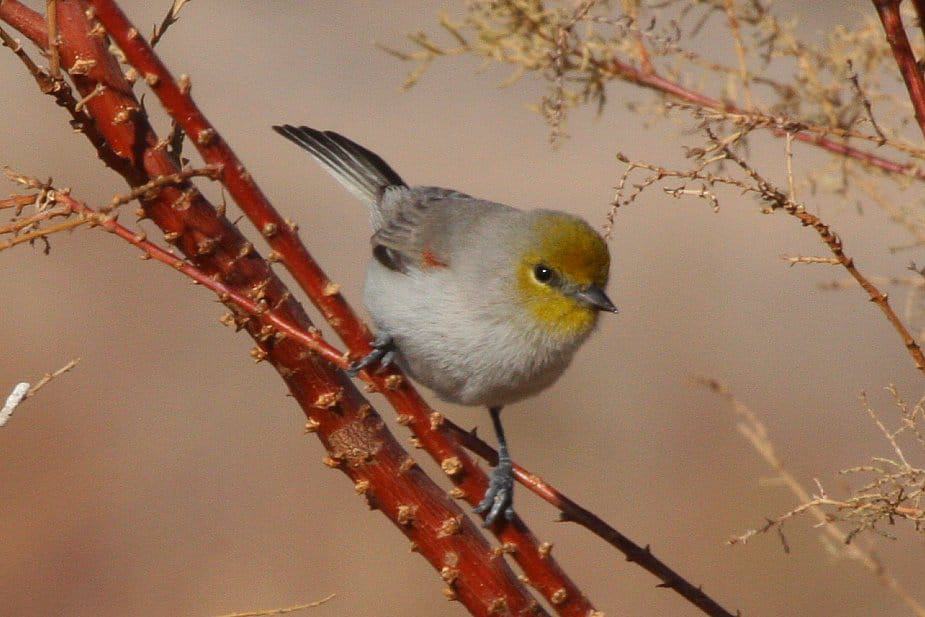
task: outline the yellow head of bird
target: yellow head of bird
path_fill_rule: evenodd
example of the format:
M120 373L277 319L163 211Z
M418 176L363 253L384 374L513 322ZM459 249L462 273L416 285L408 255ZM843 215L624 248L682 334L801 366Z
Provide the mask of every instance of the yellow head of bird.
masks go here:
M610 256L606 243L594 229L580 218L558 212L538 211L535 216L529 240L518 264L517 284L519 297L538 324L553 334L569 338L582 336L590 331L596 323L597 313L602 310L613 312L617 310L604 292L609 274Z

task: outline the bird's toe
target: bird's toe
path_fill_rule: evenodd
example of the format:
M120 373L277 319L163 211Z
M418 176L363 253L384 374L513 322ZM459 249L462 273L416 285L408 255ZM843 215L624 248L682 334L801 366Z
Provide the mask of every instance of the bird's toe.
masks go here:
M345 371L350 377L354 378L358 375L360 371L378 362L387 367L393 360L396 352L394 342L391 336L384 334L379 334L372 343L372 351L362 358L352 363Z
M489 486L482 501L474 509L476 513L485 515L484 526L488 527L494 524L498 519L499 515L503 514L505 519L509 521L514 518L513 502L514 478L512 464L508 461L499 461L498 465L492 470Z

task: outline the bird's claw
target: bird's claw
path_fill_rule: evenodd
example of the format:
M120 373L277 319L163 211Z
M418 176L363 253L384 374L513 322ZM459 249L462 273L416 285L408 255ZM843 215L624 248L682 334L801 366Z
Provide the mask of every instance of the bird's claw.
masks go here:
M511 459L499 459L498 463L491 472L489 486L482 501L474 509L475 513L485 514L484 526L489 527L496 521L499 515L503 513L505 520L510 521L514 518L513 501L514 477Z
M380 365L380 370L389 366L394 360L396 351L392 337L385 335L378 335L372 343L373 350L368 354L362 358L352 363L346 370L347 375L354 378L358 375L361 370L378 362Z

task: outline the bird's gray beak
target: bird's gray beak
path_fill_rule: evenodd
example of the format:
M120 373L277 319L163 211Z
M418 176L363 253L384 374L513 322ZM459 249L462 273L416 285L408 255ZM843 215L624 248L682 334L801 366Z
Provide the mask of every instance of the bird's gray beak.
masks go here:
M574 297L582 301L599 310L614 313L619 313L618 309L612 302L601 288L592 284L588 288L575 292Z

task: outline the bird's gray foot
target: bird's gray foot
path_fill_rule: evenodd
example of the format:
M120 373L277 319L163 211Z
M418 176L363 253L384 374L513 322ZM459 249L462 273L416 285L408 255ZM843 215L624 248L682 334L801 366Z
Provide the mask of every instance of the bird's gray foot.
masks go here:
M346 373L351 377L356 377L360 371L378 362L381 368L385 368L393 362L397 350L396 349L392 337L385 333L381 333L377 335L372 344L373 350L364 357L353 363L346 369Z
M380 368L385 369L392 365L394 361L397 354L397 350L393 347L384 354L380 360Z
M510 458L506 456L502 458L499 457L498 463L491 472L489 486L482 501L474 509L476 513L485 514L484 526L489 527L496 521L499 515L503 513L505 519L509 521L514 517L513 503L514 477L512 462Z

